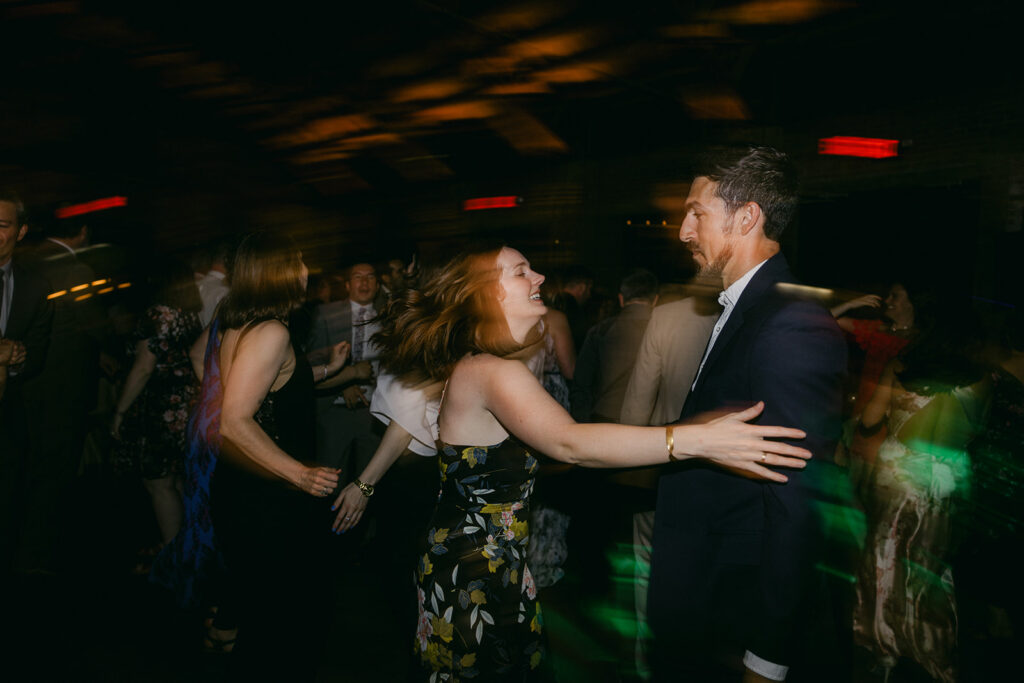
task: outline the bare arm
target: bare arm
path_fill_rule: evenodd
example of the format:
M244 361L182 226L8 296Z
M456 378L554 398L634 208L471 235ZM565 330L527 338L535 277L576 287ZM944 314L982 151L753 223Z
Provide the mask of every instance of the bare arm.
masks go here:
M884 369L873 394L868 403L865 407L860 419L861 424L866 428L874 428L883 420L888 412L892 398L895 379L895 365L897 361L890 361Z
M577 424L550 396L522 364L490 357L476 357L472 363L460 362L449 386L449 397L455 384L461 384L458 411L479 400L503 428L554 459L590 467L631 467L667 463L668 457L666 428L606 424ZM775 481L785 481L786 477L761 465L803 467L810 454L804 449L764 438L803 438L803 431L779 427L767 427L744 424L762 412L763 403L749 409L716 418L702 425L677 425L672 428L672 455L679 460L701 457ZM460 370L466 370L465 376L459 377Z
M262 402L280 375L282 368L293 358L287 327L276 321L269 321L256 326L241 339L227 373L222 378L224 392L221 416L221 433L226 451L237 453L266 471L315 496L326 496L337 487L337 470L321 467L308 467L284 452L260 427L254 417Z
M209 337L210 329L208 326L201 334L191 347L189 353L190 362L193 370L200 382L203 380L204 372L205 352Z
M560 372L566 380L574 379L576 360L575 349L567 318L561 311L551 310L545 316L548 331L554 342L554 351Z
M407 451L412 437L396 420L392 420L385 433L371 460L358 477L359 481L374 486L401 455ZM332 527L337 533L343 533L357 524L360 520L369 500L355 483L350 483L342 490L331 509L339 509Z
M137 398L145 386L155 367L156 357L148 348L147 339L137 341L135 359L127 377L116 407L115 415L112 423L111 432L114 436L118 436L121 423L124 414Z

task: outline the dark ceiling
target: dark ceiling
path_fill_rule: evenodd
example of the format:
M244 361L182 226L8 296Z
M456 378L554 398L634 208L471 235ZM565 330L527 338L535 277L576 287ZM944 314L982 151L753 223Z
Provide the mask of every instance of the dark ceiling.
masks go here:
M471 1L331 3L298 0L265 4L187 0L172 2L0 1L5 58L0 118L0 183L17 186L38 208L114 194L128 195L133 225L145 224L155 244L178 246L249 226L255 219L303 226L334 241L365 242L367 232L407 234L411 223L430 224L425 198L439 199L453 211L465 197L514 188L566 164L611 164L628 184L629 162L755 128L813 129L820 121L920 100L958 99L1019 82L1017 45L998 5L815 0L751 0L736 2L489 2Z

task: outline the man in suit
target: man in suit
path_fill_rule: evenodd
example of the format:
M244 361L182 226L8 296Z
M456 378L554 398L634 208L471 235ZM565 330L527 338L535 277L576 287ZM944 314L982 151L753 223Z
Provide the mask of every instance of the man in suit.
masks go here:
M17 568L25 572L53 572L63 564L59 554L62 544L61 535L67 527L67 501L81 462L89 414L96 402L99 373L100 344L105 332L106 316L96 296L87 296L91 290L74 289L82 285L91 285L97 278L92 268L78 258L77 251L89 244L88 228L82 217L55 220L46 226L46 239L28 255L32 265L47 281L53 307L48 353L40 372L25 384L24 392L30 441L30 459L25 488L27 501Z
M370 340L380 327L373 321L384 305L374 267L367 263L356 263L348 271L349 298L318 306L313 317L310 339L306 347L309 360L314 366L326 363L330 348L343 340L351 344L351 360L359 370L361 378L327 391L319 392L317 398L317 457L321 464L342 469L344 478L350 481L359 474L371 458L379 442L374 430L375 421L369 411L377 369L377 352Z
M618 422L623 399L644 333L658 299L658 282L656 276L646 269L635 269L621 281L618 297L620 309L616 315L609 317L589 329L575 367L573 385L570 393L573 418L580 422Z
M712 411L733 410L765 401L758 423L801 428L808 436L799 443L814 455L805 470L786 470L787 484L752 480L712 466L688 465L662 475L658 492L649 611L655 641L654 662L655 680L734 681L785 681L790 665L800 665L801 627L805 626L813 564L819 533L814 504L834 466L830 462L839 433L846 350L841 332L825 307L791 297L783 284L793 280L777 241L797 206L795 173L787 156L767 147L722 152L704 162L691 186L680 234L703 272L721 277L724 309L715 326L681 416L684 420Z
M0 371L8 376L0 400L0 559L0 573L8 571L24 503L20 498L27 455L26 415L24 401L24 383L40 371L46 358L52 312L47 296L50 291L45 281L14 258L15 246L27 233L26 213L23 203L13 192L0 191L0 339L5 341L11 354Z

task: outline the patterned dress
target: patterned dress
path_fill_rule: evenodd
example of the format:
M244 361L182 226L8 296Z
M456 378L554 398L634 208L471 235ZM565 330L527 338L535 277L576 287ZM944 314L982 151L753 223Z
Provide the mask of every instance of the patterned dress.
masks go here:
M156 479L180 471L186 449L185 431L190 412L197 393L197 384L189 359L189 349L202 330L197 314L163 305L154 305L147 309L140 323L136 339L145 340L148 348L156 358L156 364L142 391L126 412L120 430L120 438L113 452L113 464L119 472L138 474L147 479Z
M220 347L219 320L215 318L211 325L205 354L204 371L199 400L188 421L187 430L188 449L186 453L183 482L184 517L182 526L175 538L161 550L150 576L152 581L174 591L179 605L184 608L203 606L213 574L223 574L223 561L217 547L210 510L210 485L220 449L220 416L223 391L220 380L219 355Z
M864 558L858 578L854 616L854 639L890 665L900 657L912 658L936 680L951 683L956 679L957 607L951 558L953 542L952 523L956 506L969 491L972 474L967 451L919 444L923 450L914 449L895 438L908 421L936 398L904 391L894 399L888 421L889 435L880 447L872 481L871 496L864 501L869 526ZM972 399L968 388L953 389L952 395L965 407Z
M527 562L529 501L539 463L521 442L511 437L494 446L444 446L439 458L442 486L417 569L419 620L415 645L432 683L463 681L530 681L543 656L541 636L542 616L536 597L537 590Z

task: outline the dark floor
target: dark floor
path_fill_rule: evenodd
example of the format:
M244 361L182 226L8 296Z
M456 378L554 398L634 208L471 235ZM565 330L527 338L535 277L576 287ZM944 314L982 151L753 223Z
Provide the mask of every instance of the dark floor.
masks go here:
M132 571L137 560L134 548L143 547L153 534L144 495L121 483L98 477L81 481L75 501L77 513L69 522L66 562L56 575L18 575L5 580L3 610L6 634L0 638L0 679L9 681L210 683L223 680L230 655L207 654L201 650L201 614L178 611L168 594ZM638 681L633 658L636 623L633 612L632 552L625 523L614 533L599 572L591 571L594 561L569 560L566 577L553 589L541 593L549 655L545 662L547 682L572 683L577 681L618 683ZM373 545L352 537L337 552L333 625L318 677L321 682L405 681L417 671L412 660L412 626L406 632L390 612ZM871 683L885 681L885 672L861 652L853 654L851 662L838 664L829 681ZM964 649L979 665L964 673L963 681L1008 680L988 652L999 643L971 642ZM888 683L912 683L929 680L911 666L903 662L889 674ZM825 666L845 661L833 653L822 653Z

